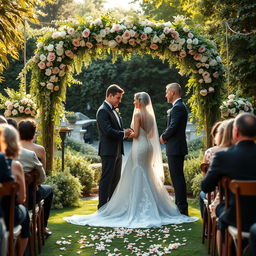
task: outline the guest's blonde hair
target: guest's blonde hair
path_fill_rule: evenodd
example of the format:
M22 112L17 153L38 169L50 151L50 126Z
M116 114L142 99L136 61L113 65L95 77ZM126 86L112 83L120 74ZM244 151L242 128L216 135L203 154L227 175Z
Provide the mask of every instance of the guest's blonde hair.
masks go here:
M3 134L4 131L2 125L0 125L0 152L5 154L6 148L6 146Z
M4 131L4 136L5 142L7 147L6 148L5 154L7 158L14 158L14 159L18 157L20 148L19 135L17 130L12 126L8 124L2 124L1 126L3 127Z
M234 119L229 119L225 121L225 125L223 134L222 138L221 143L219 146L222 148L228 148L234 145L233 139L232 137L232 133L234 121Z

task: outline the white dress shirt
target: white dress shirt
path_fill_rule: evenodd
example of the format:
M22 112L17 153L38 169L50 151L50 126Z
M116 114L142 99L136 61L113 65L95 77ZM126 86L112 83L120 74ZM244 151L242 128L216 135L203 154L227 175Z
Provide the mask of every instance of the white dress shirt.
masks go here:
M120 127L121 127L121 124L120 119L117 113L113 108L113 107L109 102L105 101L109 106L112 110L117 120Z

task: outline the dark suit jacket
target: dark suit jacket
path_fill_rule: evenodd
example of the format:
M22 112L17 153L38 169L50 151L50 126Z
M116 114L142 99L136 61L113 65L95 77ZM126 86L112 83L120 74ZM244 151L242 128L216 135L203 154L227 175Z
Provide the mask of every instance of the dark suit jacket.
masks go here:
M211 165L205 177L201 183L202 189L204 192L208 192L213 191L223 176L226 176L232 179L243 180L256 180L256 144L252 141L241 141L236 145L232 147L227 150L218 152L215 156ZM245 231L249 230L250 225L256 222L256 197L243 197L241 201L242 213L242 224ZM230 194L228 211L226 213L223 218L224 222L228 224L235 225L235 198L233 194Z
M162 135L162 137L166 142L167 140L166 147L166 154L169 155L186 155L188 152L186 138L186 132L185 134L188 115L187 110L185 105L180 98L175 104L171 110L170 113L168 120L167 128Z
M99 132L99 149L98 154L101 156L115 156L119 154L124 154L123 145L124 132L123 130L121 118L120 117L121 127L119 124L115 115L112 110L106 102L104 102L100 107L97 112L96 116L97 124Z

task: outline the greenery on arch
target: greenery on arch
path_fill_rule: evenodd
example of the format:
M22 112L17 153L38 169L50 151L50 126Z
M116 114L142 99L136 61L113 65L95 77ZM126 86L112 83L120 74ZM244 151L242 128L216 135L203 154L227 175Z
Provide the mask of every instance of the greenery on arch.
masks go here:
M26 70L32 70L31 87L31 93L35 95L41 118L40 124L43 144L47 148L48 170L52 168L53 142L54 127L59 125L60 116L64 113L62 104L66 96L66 88L73 83L79 83L73 77L74 72L81 72L82 66L88 66L93 59L103 59L111 54L114 62L119 54L126 60L130 59L133 54L143 55L149 54L153 57L157 56L161 59L177 66L182 74L191 75L187 85L192 95L189 101L193 117L197 120L199 128L204 128L208 131L219 113L218 109L220 101L220 91L223 81L223 66L213 43L200 35L200 32L191 27L183 16L177 16L173 22L157 22L146 20L132 19L114 20L107 16L98 19L84 18L77 20L72 20L60 23L58 30L50 30L38 40L37 47L34 57L27 63Z

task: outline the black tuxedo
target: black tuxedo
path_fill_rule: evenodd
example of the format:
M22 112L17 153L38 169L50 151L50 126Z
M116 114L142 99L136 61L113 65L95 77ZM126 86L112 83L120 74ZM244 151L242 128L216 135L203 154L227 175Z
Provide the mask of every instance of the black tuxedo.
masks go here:
M168 159L168 163L171 177L175 192L175 202L179 209L182 213L186 213L188 206L186 195L186 186L183 169L184 163L184 157L188 152L187 148L186 135L186 126L188 117L188 113L185 105L180 98L174 105L169 114L167 124L167 128L162 135L162 138L167 141L166 146L166 152Z
M232 147L227 150L216 153L212 163L205 177L201 183L202 189L204 192L208 192L213 191L223 176L227 176L231 179L244 180L256 180L256 146L254 142L248 140L246 141L241 141ZM244 231L248 231L251 225L256 222L256 197L243 197L241 201L242 217L242 225ZM230 192L229 202L229 206L227 212L222 215L221 219L225 224L230 225L236 225L235 218L236 214L235 203L235 199L234 195ZM222 204L217 207L216 211L218 214L218 208L220 208Z
M102 162L102 173L101 178L99 184L99 203L98 207L100 207L106 203L111 197L119 181L121 173L122 159L122 154L124 153L123 144L124 133L122 125L122 120L118 114L119 122L110 106L105 102L100 106L97 112L96 116L97 124L99 132L99 149L98 154L100 155Z

